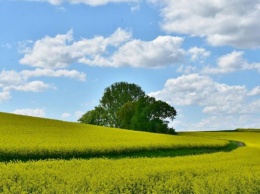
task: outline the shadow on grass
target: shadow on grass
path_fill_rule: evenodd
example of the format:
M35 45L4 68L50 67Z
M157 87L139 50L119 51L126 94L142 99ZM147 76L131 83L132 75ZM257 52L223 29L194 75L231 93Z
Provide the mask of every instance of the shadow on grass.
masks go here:
M170 149L172 148L163 149L141 150L136 150L125 152L124 151L120 152L93 153L80 153L78 152L62 154L63 153L51 153L43 155L32 154L28 154L24 155L19 153L12 155L5 153L0 153L0 162L24 161L35 161L39 160L58 159L68 160L73 159L80 159L103 158L115 159L128 158L137 158L146 157L150 158L183 156L205 154L219 152L229 152L237 148L245 145L244 143L235 141L229 141L228 145L221 147L206 147L182 148L178 148Z
M115 154L111 154L107 157L110 158L124 158L129 157L133 158L146 157L152 157L150 158L157 157L175 157L179 156L196 155L209 153L222 152L229 152L242 146L245 146L245 144L241 142L234 141L230 141L228 142L230 143L223 147L204 147L184 148L166 149L150 150L146 150L131 152L127 153Z

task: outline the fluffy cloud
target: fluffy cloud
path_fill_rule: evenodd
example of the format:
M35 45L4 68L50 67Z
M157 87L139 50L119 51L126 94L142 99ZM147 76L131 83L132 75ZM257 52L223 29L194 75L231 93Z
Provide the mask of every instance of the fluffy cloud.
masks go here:
M45 37L42 39L35 42L32 48L24 48L27 52L20 61L20 63L29 65L34 67L38 67L48 69L58 69L67 67L72 63L78 62L93 66L103 66L118 67L122 66L143 67L151 68L167 66L182 61L185 54L185 52L181 47L183 39L179 37L167 36L160 36L155 39L150 41L132 40L131 37L131 33L118 28L112 35L107 37L97 36L91 39L84 39L73 42L73 35L71 30L67 34L59 35L52 37ZM109 49L113 48L114 52L110 54Z
M29 116L44 117L45 117L45 113L44 109L41 109L37 108L35 109L18 109L13 112L15 114L25 115Z
M0 72L0 87L2 87L2 88L6 86L20 84L24 79L20 76L18 72L14 71L15 70L8 71L2 70L4 71Z
M210 56L210 51L207 51L203 48L194 47L190 48L187 52L190 56L191 54L191 61L195 61L199 60L202 61L206 58Z
M0 88L2 88L2 92L0 94L0 102L6 101L7 100L11 98L11 94L10 93L12 90L24 92L40 92L47 89L51 88L55 88L49 84L47 84L42 81L37 80L33 81L30 81L30 78L39 77L67 77L77 79L81 81L85 81L86 77L87 76L83 73L75 70L59 70L41 69L37 68L39 69L31 70L24 70L20 72L17 72L13 70L8 71L4 70L0 72Z
M36 67L51 69L56 69L65 68L69 65L74 62L78 62L81 58L87 58L91 59L100 54L106 52L107 46L118 46L129 39L131 37L131 33L124 31L119 28L110 36L106 38L102 36L97 36L91 39L84 39L77 41L73 41L73 33L71 29L67 34L59 34L54 37L47 36L42 39L36 41L32 48L25 48L27 52L24 57L20 60L20 63Z
M251 48L260 48L260 26L259 20L260 16L260 0L251 1L253 0L214 0L210 1L206 0L197 0L193 1L185 0L171 0L173 1L165 0L150 0L148 1L159 5L161 10L161 16L163 17L162 28L167 32L174 32L192 35L196 36L205 37L210 44L215 46L224 45L231 45L236 47Z
M240 51L234 51L230 53L220 57L217 60L217 67L213 68L211 67L207 67L203 69L203 73L215 74L224 73L228 73L241 70L256 70L260 71L260 64L258 63L251 63L251 64L246 61L243 56L244 54L244 52Z
M33 82L29 82L22 84L18 85L14 85L5 87L6 90L13 90L25 92L40 92L47 89L48 89L52 87L48 84L43 83L45 82L39 81L31 81Z
M184 54L184 50L180 48L182 44L183 39L179 37L165 36L160 36L155 39L147 42L138 40L134 40L123 45L111 58L112 62L117 66L122 65L138 67L162 67L170 65L181 62L183 59Z
M80 61L89 65L102 66L109 66L113 67L128 66L137 67L154 68L163 67L177 63L181 62L184 59L185 51L179 47L182 45L183 39L179 37L165 36L160 36L155 39L151 41L132 40L126 43L122 46L111 56L106 58L101 56L96 56L94 60L84 59Z
M237 128L259 128L260 124L260 117L256 115L211 115L208 117L206 117L201 120L197 122L190 122L179 120L177 124L177 130L180 131L188 131L215 130L225 130L230 129L228 130L233 130ZM176 126L175 122L173 126Z
M243 58L243 52L239 52L233 51L232 53L225 55L219 58L217 64L220 70L221 71L226 72L230 72L242 69L246 69L249 68L246 62Z
M5 90L5 91L0 92L0 102L3 102L9 100L11 97L10 92Z
M68 51L68 48L67 43L71 41L72 39L72 31L69 31L67 34L63 35L57 35L57 36L53 38L49 37L48 36L42 39L35 42L33 46L33 48L23 48L25 53L25 51L27 51L25 55L20 61L21 64L26 64L34 67L49 68L65 68L69 62L70 61L72 60L70 55Z
M217 114L245 114L259 112L259 101L254 101L249 98L250 93L245 86L231 86L223 84L216 82L207 76L203 76L196 74L190 74L181 76L175 79L168 79L164 87L161 91L150 93L150 95L154 97L165 101L175 106L182 106L197 105L202 107L204 113Z
M77 70L58 70L42 69L38 68L34 70L24 70L20 72L19 72L12 70L8 71L4 70L0 72L0 89L1 87L3 88L9 86L14 86L23 84L27 82L28 80L29 79L35 77L67 77L77 79L81 81L85 81L86 80L86 76L85 73L76 71Z
M47 2L53 5L60 5L60 4L68 2L68 3L77 4L81 3L86 4L92 6L97 6L104 5L110 3L114 3L129 2L129 3L133 2L137 2L140 0L31 0L29 1L42 2Z
M251 90L248 94L249 96L253 96L260 95L260 86L257 86Z
M67 77L76 79L81 81L85 81L86 80L86 76L85 73L76 71L77 70L67 70L63 69L59 70L43 69L38 68L32 71L28 70L21 71L20 74L22 77L28 79L32 77Z

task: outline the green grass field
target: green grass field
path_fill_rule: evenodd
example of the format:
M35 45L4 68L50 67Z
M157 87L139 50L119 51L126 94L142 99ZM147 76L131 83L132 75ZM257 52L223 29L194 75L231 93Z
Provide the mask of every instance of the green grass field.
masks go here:
M189 132L176 135L165 135L110 128L22 116L0 113L0 193L134 193L238 193L260 193L260 133L248 130L229 132Z

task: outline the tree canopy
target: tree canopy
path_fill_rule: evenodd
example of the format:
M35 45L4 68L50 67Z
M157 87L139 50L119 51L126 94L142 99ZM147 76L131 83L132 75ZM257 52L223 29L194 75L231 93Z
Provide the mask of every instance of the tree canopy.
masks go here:
M138 101L138 99L144 96L145 96L145 94L141 87L134 84L130 84L126 82L117 82L106 88L102 98L101 97L100 103L100 107L101 107L105 110L108 121L109 126L116 127L120 127L117 115L118 110L126 103L129 102Z
M78 121L84 123L104 126L108 126L120 128L161 133L175 133L174 129L168 127L169 120L173 120L177 113L175 109L167 103L146 95L144 91L138 85L125 82L118 82L106 88L98 106L91 110L85 113Z

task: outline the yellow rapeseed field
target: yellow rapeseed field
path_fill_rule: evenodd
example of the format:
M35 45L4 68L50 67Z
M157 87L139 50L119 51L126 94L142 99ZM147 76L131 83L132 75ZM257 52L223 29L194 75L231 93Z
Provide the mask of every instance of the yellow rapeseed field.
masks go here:
M188 136L178 136L141 132L111 128L82 124L65 122L54 120L37 118L0 113L0 161L4 158L10 159L13 158L30 158L34 159L45 158L67 158L83 156L93 156L103 154L129 152L139 150L148 150L185 147L222 147L227 145L229 141L213 139L209 141L208 138Z
M135 132L105 128L109 133L102 132L102 128L61 122L64 126L65 134L59 134L56 121L48 122L47 128L43 127L47 124L38 124L35 120L34 129L38 130L40 125L43 131L41 137L44 138L44 142L49 140L52 147L48 150L68 149L67 151L72 147L77 150L77 145L82 146L91 146L91 142L97 146L92 148L93 151L97 151L99 146L106 150L115 149L132 149L133 147L144 148L149 148L149 146L184 146L188 146L219 145L230 140L244 142L246 146L240 147L230 152L220 152L208 154L173 157L149 158L144 157L138 158L129 158L113 159L103 158L59 160L42 160L22 162L22 161L0 162L0 193L89 193L189 193L202 194L241 193L256 194L260 193L260 133L254 132L204 132L182 133L177 136L172 136ZM5 125L0 124L1 132L1 150L19 150L20 146L15 144L17 141L23 143L23 149L30 151L30 149L35 151L40 150L42 145L49 145L39 143L41 138L34 140L34 136L39 136L41 132L34 134L33 127L27 131L25 125L19 126L26 131L20 132L17 124L15 130L20 137L15 137L14 132L7 128L6 122ZM75 129L79 135L70 136L73 140L69 141L68 135ZM88 134L91 140L88 140L87 136L81 138L86 141L80 140L76 143L77 137ZM106 136L114 137L120 142L109 141ZM8 142L2 135L9 138L16 139ZM24 142L20 139L25 137L28 132L27 140ZM62 139L71 142L62 144ZM103 138L108 140L109 144L102 141ZM53 139L58 139L60 143L55 143ZM137 138L136 142L131 138ZM35 142L39 145L34 146ZM46 122L40 119L42 123ZM91 133L85 132L89 130Z

